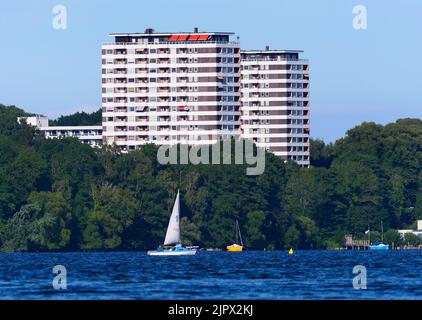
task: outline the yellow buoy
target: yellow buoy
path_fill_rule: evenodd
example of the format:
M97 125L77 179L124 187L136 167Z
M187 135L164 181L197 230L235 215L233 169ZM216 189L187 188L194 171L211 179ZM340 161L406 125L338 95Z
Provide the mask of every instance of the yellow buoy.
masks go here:
M288 251L289 255L292 255L294 252L292 248L290 248L289 253Z

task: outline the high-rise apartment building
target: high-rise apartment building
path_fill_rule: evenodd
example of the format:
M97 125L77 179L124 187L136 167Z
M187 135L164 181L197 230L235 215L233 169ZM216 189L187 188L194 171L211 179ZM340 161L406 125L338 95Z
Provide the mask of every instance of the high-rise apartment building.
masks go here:
M268 46L265 50L241 51L241 136L246 139L251 139L259 146L266 149L285 160L292 160L303 166L310 166L309 133L309 61L299 58L301 51L283 50L270 50Z
M102 45L102 99L103 121L103 141L108 144L115 144L125 151L132 150L146 143L168 144L185 143L193 144L197 143L206 144L216 142L218 138L228 139L238 137L240 130L240 44L231 40L233 33L227 32L198 32L196 27L193 32L167 33L158 33L151 29L146 29L144 33L121 33L111 34L115 42Z

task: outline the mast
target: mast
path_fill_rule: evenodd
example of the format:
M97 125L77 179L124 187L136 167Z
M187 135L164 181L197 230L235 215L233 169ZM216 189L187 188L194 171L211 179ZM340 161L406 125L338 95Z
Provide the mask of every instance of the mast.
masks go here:
M383 223L381 220L381 241L383 244Z
M237 231L240 239L240 243L243 247L243 240L242 240L239 224L237 219L236 221Z

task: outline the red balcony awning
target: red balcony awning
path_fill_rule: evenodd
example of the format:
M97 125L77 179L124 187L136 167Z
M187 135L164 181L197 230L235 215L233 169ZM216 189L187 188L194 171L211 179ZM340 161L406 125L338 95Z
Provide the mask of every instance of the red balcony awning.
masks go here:
M179 35L178 40L179 41L186 41L188 37L188 35Z
M195 34L197 35L190 35L189 39L187 40L192 41L198 40L199 36L200 35Z
M173 35L169 37L169 41L177 41L177 40L179 36L180 35Z
M204 40L208 40L209 39L209 35L205 34L203 35L199 35L197 40L204 41Z

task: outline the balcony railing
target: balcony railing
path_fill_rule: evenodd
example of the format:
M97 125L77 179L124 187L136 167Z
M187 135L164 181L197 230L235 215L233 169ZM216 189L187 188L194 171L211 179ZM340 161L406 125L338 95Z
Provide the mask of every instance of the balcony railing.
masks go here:
M236 41L199 41L195 42L191 41L161 41L157 43L154 43L154 45L161 44L190 44L194 43L199 44L223 44L240 45L240 42ZM103 43L103 45L121 45L125 46L130 45L144 46L146 44L134 42L115 42L113 43Z

